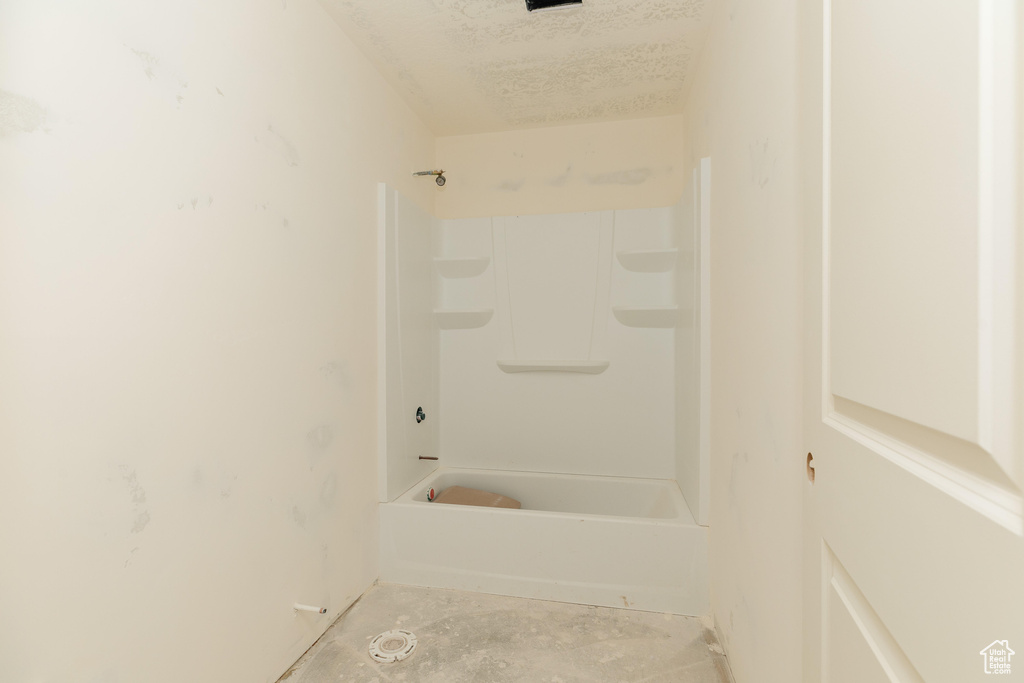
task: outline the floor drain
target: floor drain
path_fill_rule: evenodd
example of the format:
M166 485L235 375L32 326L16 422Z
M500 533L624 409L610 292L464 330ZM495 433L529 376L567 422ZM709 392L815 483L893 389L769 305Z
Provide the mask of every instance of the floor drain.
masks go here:
M384 663L390 663L400 661L412 654L417 644L417 638L413 633L403 630L391 630L380 634L372 640L369 646L369 654L374 660Z

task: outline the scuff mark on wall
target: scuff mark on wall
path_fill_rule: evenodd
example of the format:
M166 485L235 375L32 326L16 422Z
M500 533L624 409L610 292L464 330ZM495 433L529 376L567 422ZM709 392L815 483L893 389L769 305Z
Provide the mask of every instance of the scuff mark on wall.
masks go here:
M134 469L130 469L122 464L121 469L123 473L123 479L127 482L132 503L139 504L145 503L147 499L146 492L138 482L136 471Z
M341 389L348 390L351 385L352 379L346 365L340 362L332 361L321 366L319 370L326 381Z
M591 185L638 185L647 181L654 174L651 168L638 168L629 170L610 172L592 176L588 179Z
M324 480L321 485L319 499L321 503L324 507L330 507L333 502L337 492L337 473L331 472Z
M139 484L136 471L122 464L119 468L122 474L122 479L128 484L128 490L133 510L135 516L131 530L131 533L141 533L150 522L150 516L145 506L147 499L146 490Z
M547 185L554 187L562 187L567 183L572 171L572 165L569 165L566 169L564 173L547 181Z
M773 177L778 160L778 156L770 146L768 138L756 140L749 145L752 183L760 189L764 189Z
M746 483L750 478L749 468L750 456L745 450L744 452L736 452L732 454L728 483L729 498L735 500L744 500L749 493ZM739 506L734 505L730 507L734 512L734 518L737 528L742 530L745 526L744 519L738 514Z
M129 48L134 55L142 62L144 69L144 73L148 80L153 80L156 76L155 69L160 60L148 52L133 48Z
M46 111L42 106L32 99L0 89L0 138L15 133L32 133L41 128L46 120Z
M526 178L515 180L505 180L498 184L496 189L501 191L512 192L519 191L525 184Z
M330 556L329 546L326 544L321 545L321 565L322 575L326 577L333 575L333 568Z
M189 199L188 202L194 210L201 208L207 208L211 207L214 200L213 195L207 195L204 199L199 196L194 196ZM180 201L176 205L178 210L182 210L187 203Z
M308 432L307 437L307 441L312 448L317 451L322 451L327 449L333 441L334 437L333 429L328 425L319 425Z
M297 167L300 163L299 154L290 140L274 128L273 124L268 124L266 131L262 136L257 136L256 139L282 157L290 167Z
M292 507L291 513L294 523L301 528L305 528L306 524L307 517L305 512L296 505Z
M150 516L148 511L144 510L136 516L134 524L131 530L132 533L139 533L143 531L150 522Z
M189 82L180 76L161 66L160 59L148 51L142 50L125 45L140 62L143 68L143 72L147 79L162 90L165 97L172 98L179 108L184 100L184 90L189 87Z

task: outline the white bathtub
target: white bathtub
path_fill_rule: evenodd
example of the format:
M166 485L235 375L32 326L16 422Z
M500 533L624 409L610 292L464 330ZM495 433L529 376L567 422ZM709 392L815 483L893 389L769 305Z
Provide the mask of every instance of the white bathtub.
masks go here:
M707 528L696 525L675 481L440 468L380 511L381 581L391 582L688 615L702 615L708 611ZM439 492L451 484L479 488L515 498L523 504L521 511L428 503L425 495L431 486Z

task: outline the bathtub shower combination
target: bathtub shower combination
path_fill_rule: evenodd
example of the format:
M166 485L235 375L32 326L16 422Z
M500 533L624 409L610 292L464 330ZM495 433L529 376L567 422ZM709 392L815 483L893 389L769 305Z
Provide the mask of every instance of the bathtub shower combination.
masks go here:
M440 220L428 215L389 187L380 186L379 276L379 448L381 581L691 615L705 614L708 608L707 543L707 254L707 160L703 161L679 204L672 207L550 215ZM521 510L429 503L428 492L455 485L484 490L520 500Z

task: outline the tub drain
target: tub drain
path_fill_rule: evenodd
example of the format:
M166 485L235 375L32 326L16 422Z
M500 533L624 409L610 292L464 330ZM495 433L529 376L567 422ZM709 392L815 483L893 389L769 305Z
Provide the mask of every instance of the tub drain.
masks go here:
M369 654L375 660L382 663L390 663L400 661L412 654L417 644L417 638L413 633L403 630L390 630L375 636L369 646Z

